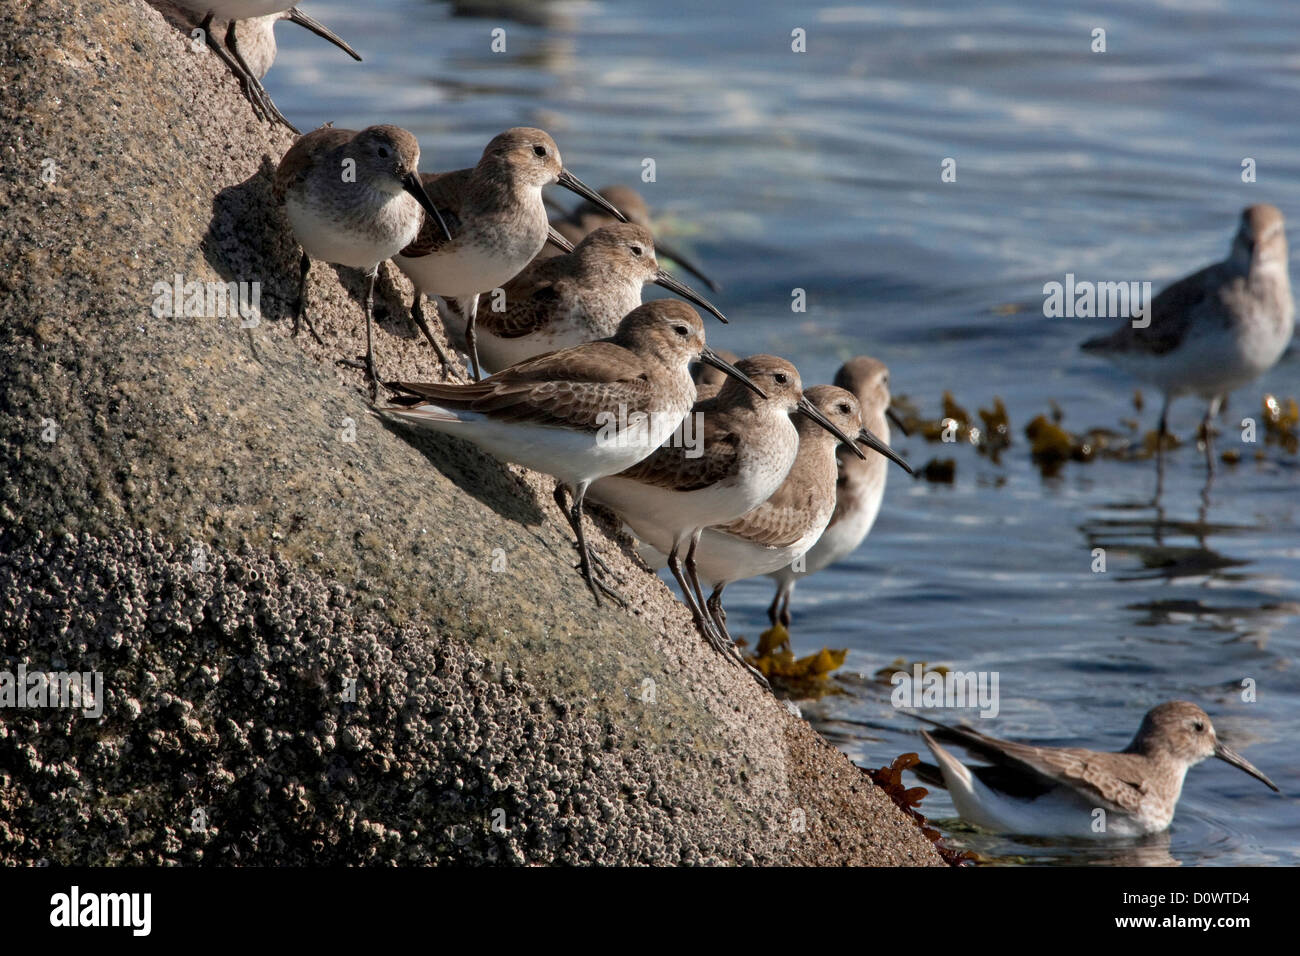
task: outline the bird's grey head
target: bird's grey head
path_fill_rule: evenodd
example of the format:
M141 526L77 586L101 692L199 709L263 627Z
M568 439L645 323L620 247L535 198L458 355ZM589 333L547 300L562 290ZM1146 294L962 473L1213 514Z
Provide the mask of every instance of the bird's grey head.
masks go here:
M854 358L845 363L837 372L833 384L854 394L863 406L864 416L882 414L889 407L891 400L889 385L889 371L885 364L869 356L862 355Z
M527 186L539 187L556 183L563 172L563 163L556 143L548 133L538 128L516 127L505 131L494 137L485 148L479 165L504 173L509 179Z
M1239 228L1233 242L1231 256L1233 261L1246 269L1262 267L1281 267L1285 270L1287 264L1288 252L1283 214L1274 206L1269 204L1257 204L1248 207L1243 211Z
M616 223L596 229L588 234L576 247L573 254L602 272L612 272L643 284L652 281L659 271L653 236L649 230L639 225Z
M382 125L367 128L358 133L346 149L346 156L356 161L357 180L366 182L375 189L395 194L409 188L409 182L418 172L420 151L417 139L406 130L396 126Z
M1224 760L1263 782L1276 791L1277 787L1255 767L1220 741L1208 715L1198 705L1185 701L1172 701L1158 705L1146 714L1136 736L1127 751L1153 758L1170 760L1189 768L1211 756Z

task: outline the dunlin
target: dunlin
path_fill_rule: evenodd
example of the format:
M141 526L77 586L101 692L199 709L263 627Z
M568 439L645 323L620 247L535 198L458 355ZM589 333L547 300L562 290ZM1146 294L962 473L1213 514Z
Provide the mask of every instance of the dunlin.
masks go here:
M306 283L312 258L365 270L368 279L365 308L367 345L364 367L373 385L377 382L372 339L373 291L379 264L409 243L419 231L426 211L431 222L440 219L418 176L419 145L412 133L395 126L373 126L360 132L324 127L298 139L281 160L274 178L274 191L303 250L300 267L299 301L295 317L295 333L306 314Z
M584 202L570 212L565 212L553 221L553 227L572 242L576 244L596 229L612 224L615 220L602 208L590 202ZM608 186L599 191L601 196L616 207L627 217L627 221L648 229L653 229L649 208L643 198L634 188L623 186ZM660 256L675 262L707 285L715 294L721 290L718 284L705 274L688 257L661 241L655 240ZM542 250L541 257L554 254L549 250Z
M255 109L268 120L281 122L295 132L299 132L276 107L260 81L270 67L276 52L273 24L282 18L299 24L341 48L356 60L361 61L360 55L338 36L318 22L282 0L170 0L175 4L201 18L200 25L209 46L223 61L239 80ZM224 49L213 28L215 19L226 21ZM239 39L240 21L248 21L242 47Z
M1294 308L1289 281L1288 250L1282 213L1272 205L1260 204L1245 208L1228 258L1181 279L1158 294L1150 304L1149 325L1141 329L1128 324L1111 334L1084 341L1082 349L1105 357L1130 374L1160 389L1164 397L1159 424L1160 450L1163 446L1170 401L1184 394L1197 394L1209 402L1203 424L1207 465L1213 471L1211 423L1227 393L1258 378L1278 361L1291 339L1294 323Z
M1210 719L1201 708L1184 700L1161 703L1146 714L1134 740L1121 752L1102 752L1078 748L1053 748L1003 741L964 727L948 727L926 720L939 729L921 734L938 762L938 768L923 763L915 769L924 782L946 787L961 817L968 822L993 831L1027 835L1105 839L1129 838L1163 831L1171 824L1188 769L1211 756L1229 762L1277 791L1277 786L1245 759L1218 740ZM960 745L992 764L968 768L940 745L939 740Z
M695 291L662 272L656 259L653 237L647 228L631 224L615 224L592 231L570 254L534 261L502 287L505 307L500 311L484 309L477 318L478 353L483 369L494 371L542 353L612 336L622 317L640 304L643 284L653 283L671 291L726 321L723 315Z
M542 187L556 183L602 206L610 214L622 220L622 214L564 168L556 143L544 130L522 127L504 131L489 142L475 168L424 175L424 184L450 229L450 239L430 221L393 260L416 286L412 315L430 340L422 310L423 293L462 300L466 319L465 336L475 380L480 377L475 328L479 295L499 287L519 273L545 245L551 232L541 194Z
M696 596L706 608L718 633L730 644L721 597L726 586L731 582L779 570L807 551L820 536L834 511L838 437L808 416L796 421L799 441L795 460L780 487L765 501L736 520L705 528L697 543L694 583L708 582L713 591L705 602L702 587ZM842 433L851 436L910 471L910 467L883 442L861 425L859 402L852 393L834 386L815 386L805 391L805 400Z
M601 591L620 601L617 594L593 574L594 557L585 540L581 515L588 487L593 481L624 470L656 450L689 412L695 393L687 366L697 358L714 364L760 391L742 372L716 358L706 346L702 319L691 307L677 300L657 300L630 311L611 338L539 356L508 368L477 384L395 384L395 390L405 393L382 412L474 442L494 457L557 477L555 498L576 533L582 573L599 605ZM572 508L565 501L565 488L573 495Z
M856 550L871 530L881 508L888 471L887 461L879 455L852 455L850 447L842 446L837 450L838 470L835 510L822 535L804 557L802 570L797 572L789 565L769 575L777 582L777 590L768 612L772 624L780 623L788 629L791 620L789 606L796 581L839 561ZM863 425L886 443L891 441L889 371L884 364L868 356L859 356L844 364L836 374L833 384L854 394L860 402Z
M704 527L731 522L765 502L787 478L801 440L790 415L800 412L844 443L852 440L804 398L799 372L786 359L760 354L736 362L736 366L767 393L761 398L736 381L726 381L715 397L695 404L676 438L691 438L667 442L645 459L619 473L592 483L588 498L613 509L637 537L662 552L702 635L720 652L728 653L728 646L712 626L698 596L698 584L693 582L696 543ZM685 550L687 573L683 574L679 556Z

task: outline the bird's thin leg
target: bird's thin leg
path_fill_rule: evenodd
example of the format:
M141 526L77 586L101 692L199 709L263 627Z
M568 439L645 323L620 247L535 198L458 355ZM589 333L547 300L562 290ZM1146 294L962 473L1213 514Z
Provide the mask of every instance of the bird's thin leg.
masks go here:
M366 337L366 353L363 361L339 360L338 364L364 370L369 382L372 401L378 398L379 378L374 357L372 327L373 321L374 292L378 271L378 265L367 274L367 289L365 299Z
M293 335L297 335L300 329L301 324L305 323L310 332L319 344L324 345L323 341L315 329L313 324L306 313L306 287L311 264L310 258L304 250L300 262L300 278L298 294L298 301L294 319Z
M423 293L417 288L411 311L413 319L429 343L433 347L441 362L444 378L450 373L450 360L441 346L433 336L426 320L423 309Z
M790 604L794 587L793 582L784 592L780 614L780 620L782 625L788 632L791 624Z
M627 607L627 601L616 591L604 583L593 572L592 563L592 554L586 541L583 525L583 504L587 483L583 482L576 488L570 522L577 536L580 559L580 569L596 601L597 607L601 606L600 596L602 592L622 606Z
M726 584L718 584L708 599L708 609L716 626L727 642L732 655L764 688L770 690L771 686L766 677L746 661L726 628L726 613L721 603L721 597Z
M242 71L241 80L249 97L260 104L270 120L281 123L296 134L302 134L278 109L260 81L248 66L239 49L236 34L237 21L232 19L228 24L226 35L226 44Z
M467 317L465 335L467 349L470 355L473 381L477 382L481 380L481 374L477 352L475 327L478 301L479 296L476 294L471 296L466 301L466 309Z
M697 560L697 551L703 529L697 527L693 532L687 553L684 567L686 576L692 587L697 606L703 609L706 605L706 600L703 593L703 589L699 578Z
M703 609L698 603L691 584L684 576L679 558L679 542L675 542L668 558L668 565L682 592L684 602L692 614L696 628L715 650L723 654L727 654L726 647L711 626Z
M778 622L778 613L784 588L779 582L776 591L767 611L770 625L774 627Z
M1202 424L1202 430L1204 438L1207 469L1209 475L1213 476L1215 470L1213 454L1213 444L1212 423L1218 413L1222 399L1221 397L1215 397L1208 404Z

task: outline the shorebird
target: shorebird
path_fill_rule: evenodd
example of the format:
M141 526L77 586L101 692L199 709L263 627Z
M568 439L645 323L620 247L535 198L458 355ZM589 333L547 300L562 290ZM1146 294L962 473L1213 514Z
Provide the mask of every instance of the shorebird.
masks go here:
M722 592L731 582L779 570L807 551L821 534L835 509L836 449L839 439L810 417L800 417L796 424L799 440L795 460L780 487L765 501L736 520L705 528L697 542L694 574L688 566L688 578L696 588L696 599L707 611L718 633L729 646L733 643L726 627L726 615L721 605ZM849 392L838 387L819 385L805 390L804 399L842 432L911 471L907 463L861 424L859 401ZM707 582L713 590L705 601L701 584Z
M736 366L767 393L761 398L735 380L727 380L714 397L695 404L680 431L648 457L621 472L592 483L587 497L614 510L638 538L662 552L701 633L720 653L728 654L729 646L711 624L688 576L695 571L695 548L704 527L733 521L765 502L784 481L796 457L800 435L790 416L799 412L843 442L853 441L804 397L800 375L791 363L775 356L757 355L738 361ZM685 550L687 572L684 576L679 555Z
M552 221L553 227L571 242L577 243L595 230L615 222L606 211L588 201L568 212L559 209L561 215ZM601 196L616 207L627 217L627 221L648 229L653 228L649 209L644 199L635 189L625 186L607 186L598 191ZM702 281L714 293L720 292L720 287L683 254L656 239L659 255L676 263ZM539 253L539 258L551 257L556 253L548 248Z
M557 477L555 499L576 535L582 574L599 605L602 592L621 602L619 595L593 574L592 563L598 561L587 544L581 519L588 486L595 480L624 470L656 450L689 412L695 393L687 366L697 358L720 367L761 394L762 390L741 371L714 356L706 346L702 320L695 310L678 300L657 300L630 311L610 338L530 358L475 384L392 384L402 394L380 412L470 441L497 458ZM572 508L566 504L565 489L573 496Z
M221 58L240 82L257 112L269 121L282 123L295 133L299 132L276 107L259 80L269 70L277 51L272 27L279 19L288 19L306 28L334 44L360 62L361 56L342 39L318 22L282 0L170 0L176 5L201 18L199 24L211 49ZM218 40L212 24L217 19L226 21L224 49ZM240 45L237 34L239 21L247 21L244 46Z
M519 273L545 245L551 232L541 194L542 186L556 183L602 206L611 215L623 221L621 213L565 169L555 141L543 130L518 126L495 136L487 145L476 167L444 173L424 174L424 184L451 233L446 235L427 219L417 238L394 256L394 261L416 286L412 315L432 343L422 311L423 293L463 300L462 310L466 318L465 339L475 380L480 377L475 328L479 295L499 287Z
M614 224L593 231L566 255L534 261L503 286L504 310L483 309L477 317L478 355L484 370L494 371L542 353L601 339L612 335L622 317L641 304L642 285L650 282L669 290L727 322L726 318L699 294L660 270L653 238L649 230L635 224Z
M365 307L367 346L364 367L374 389L378 381L372 343L373 292L379 264L413 240L425 219L438 223L439 217L418 176L419 145L413 134L396 126L373 126L359 132L323 127L299 138L283 157L275 173L273 190L303 251L300 263L299 299L295 317L295 334L304 318L313 335L320 340L306 315L306 284L312 258L365 270L368 279Z
M873 527L882 503L888 471L887 461L879 455L866 456L852 454L856 449L843 445L837 450L838 468L835 510L822 535L804 557L802 570L797 572L789 565L768 575L777 582L776 593L767 613L772 624L780 623L788 629L791 621L789 607L796 581L839 561L856 550ZM837 372L833 384L854 394L860 402L863 425L887 444L891 441L889 371L884 364L868 356L858 356L843 365Z
M1103 356L1133 376L1158 388L1164 395L1159 424L1158 467L1161 463L1170 401L1184 394L1197 394L1209 402L1203 422L1207 467L1213 472L1211 425L1227 393L1256 379L1279 361L1293 334L1294 308L1289 280L1287 244L1282 213L1273 205L1259 204L1245 208L1228 257L1174 283L1158 294L1150 304L1149 325L1139 329L1127 324L1111 334L1084 341L1083 350Z
M1078 748L1053 748L1003 741L964 727L948 727L920 717L937 728L934 733L921 732L939 767L922 763L914 769L923 782L948 788L960 816L969 823L998 832L1040 836L1120 839L1164 831L1171 824L1187 770L1211 756L1238 767L1279 793L1278 787L1247 760L1219 741L1209 718L1199 706L1182 700L1160 704L1146 714L1133 741L1121 752L1102 752ZM959 745L992 762L990 766L966 767L939 744L940 739Z

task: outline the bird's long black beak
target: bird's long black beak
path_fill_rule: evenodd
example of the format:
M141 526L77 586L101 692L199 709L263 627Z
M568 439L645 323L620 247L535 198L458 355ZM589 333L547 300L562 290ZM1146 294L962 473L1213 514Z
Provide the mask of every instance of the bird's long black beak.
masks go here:
M720 287L717 283L702 272L694 262L675 249L665 245L656 238L655 244L657 252L660 257L665 257L673 261L700 280L715 294L721 291Z
M865 460L866 455L856 444L853 439L844 433L839 427L835 425L805 397L801 397L797 405L797 410L808 417L833 435L850 448L860 458Z
M656 284L693 303L711 313L725 324L729 321L718 309L689 287L659 269L652 281Z
M1243 757L1225 745L1220 742L1216 742L1214 756L1240 769L1259 780L1276 792L1280 792L1279 788L1266 776Z
M422 182L418 173L413 171L407 173L402 179L403 186L406 191L416 198L425 211L435 219L449 241L453 238L445 222L431 200L423 186Z
M548 241L560 249L566 254L574 251L575 247L564 235L560 233L552 226L548 225Z
M910 437L910 432L900 415L891 406L886 408L885 413L891 423L902 433L904 437Z
M857 436L857 441L876 451L900 466L910 475L914 474L912 467L900 456L890 448L888 444L875 435L868 428L862 427Z
M598 193L582 182L565 168L558 176L557 184L577 194L605 211L620 221L625 223L629 221L625 215Z
M300 25L337 46L357 61L362 61L362 57L348 44L333 32L317 21L303 13L295 7L289 10L288 16L289 20Z
M705 347L699 357L700 361L722 371L726 374L738 380L764 399L768 397L766 393L744 373L730 363L724 360L710 349Z

